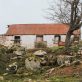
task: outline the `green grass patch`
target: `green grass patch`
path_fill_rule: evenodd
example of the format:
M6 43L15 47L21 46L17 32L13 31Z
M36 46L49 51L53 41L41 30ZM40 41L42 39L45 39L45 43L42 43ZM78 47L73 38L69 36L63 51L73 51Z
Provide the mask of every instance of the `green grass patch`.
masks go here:
M71 77L67 77L57 76L59 77L55 76L57 77L52 77L50 78L50 82L82 82L82 79L81 78Z

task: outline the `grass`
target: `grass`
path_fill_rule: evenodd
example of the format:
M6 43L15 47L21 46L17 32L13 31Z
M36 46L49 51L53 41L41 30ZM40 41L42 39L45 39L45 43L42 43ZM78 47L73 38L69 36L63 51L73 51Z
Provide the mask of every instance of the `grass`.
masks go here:
M23 82L23 80L19 79L21 80L15 79L13 80L6 80L0 81L1 82Z
M1 81L0 82L29 82L31 81L27 81L30 79L32 79L32 81L31 82L38 82L37 80L39 80L39 82L77 82L82 82L82 78L81 80L82 77L74 77L60 76L55 76L48 78L47 77L48 81L45 80L45 78L40 80L36 74L37 78L38 79L34 79L26 77L21 78L17 77L16 78L14 77L13 79L13 76L8 76L5 80Z
M65 77L59 76L61 77L52 77L50 78L50 82L82 82L82 79L81 78L73 77Z

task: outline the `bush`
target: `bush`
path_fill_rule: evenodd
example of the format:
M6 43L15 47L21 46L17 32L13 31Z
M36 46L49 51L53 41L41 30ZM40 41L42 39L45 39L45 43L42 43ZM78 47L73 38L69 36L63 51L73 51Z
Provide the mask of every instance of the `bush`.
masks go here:
M71 54L73 55L77 55L79 49L79 45L74 45L76 46L71 46L70 49Z
M62 46L55 46L57 47L52 47L50 48L52 53L53 53L57 54L55 55L64 54L64 52L65 48Z
M9 56L6 52L8 49L6 47L2 46L1 48L0 46L0 73L4 73L6 68L6 64L7 64L9 60Z
M48 45L44 42L36 42L35 45L36 48L46 48L47 46Z
M5 62L0 61L0 74L4 73L5 72L7 71L4 69L6 69L6 65Z

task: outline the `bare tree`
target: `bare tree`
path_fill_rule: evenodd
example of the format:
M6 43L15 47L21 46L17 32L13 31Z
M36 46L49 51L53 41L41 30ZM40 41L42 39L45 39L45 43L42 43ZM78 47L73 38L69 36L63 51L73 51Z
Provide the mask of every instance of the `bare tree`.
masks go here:
M49 12L49 17L48 18L53 21L60 23L68 24L69 25L69 29L67 33L65 43L65 47L68 49L70 46L71 42L70 37L71 39L71 36L75 30L77 30L81 27L82 23L81 19L82 17L81 5L80 0L60 0L58 4L57 2L57 9L56 6L53 5L52 4L48 10L49 10L48 14Z

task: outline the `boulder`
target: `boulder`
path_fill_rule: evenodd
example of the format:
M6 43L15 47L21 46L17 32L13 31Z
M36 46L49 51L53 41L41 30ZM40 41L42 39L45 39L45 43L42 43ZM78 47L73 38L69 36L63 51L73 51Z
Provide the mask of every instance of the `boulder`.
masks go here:
M15 63L10 64L8 68L5 69L9 72L7 73L10 73L15 74L17 70L17 62L13 62Z
M70 66L71 62L70 64L70 60L66 60L65 62L65 66Z
M37 50L39 51L35 51L34 54L34 55L39 56L43 56L47 54L46 52L42 50Z
M65 66L70 66L72 61L74 57L75 56L71 56L67 55L65 57L65 62L64 60Z
M28 60L28 57L25 61L25 65L26 69L30 70L35 71L35 70L40 68L40 62L38 61L32 60Z
M22 52L20 51L15 51L14 53L19 56L23 55L22 54Z
M66 64L64 65L66 66L70 66L73 61L75 57L75 56L64 55L61 55L57 56L57 62L59 66Z
M24 52L19 50L13 52L17 55L18 60L19 59L21 59Z
M40 62L41 67L42 66L46 66L47 65L47 61L45 60L44 60Z
M61 55L57 56L57 63L59 66L63 65L65 60L65 56L64 55Z

